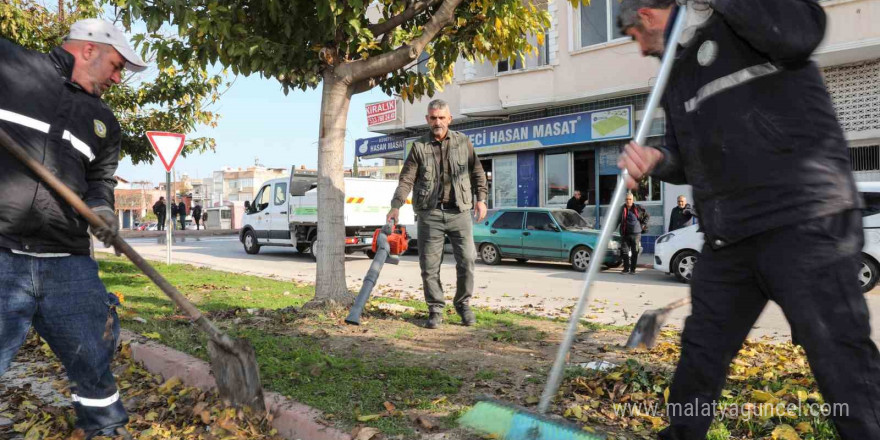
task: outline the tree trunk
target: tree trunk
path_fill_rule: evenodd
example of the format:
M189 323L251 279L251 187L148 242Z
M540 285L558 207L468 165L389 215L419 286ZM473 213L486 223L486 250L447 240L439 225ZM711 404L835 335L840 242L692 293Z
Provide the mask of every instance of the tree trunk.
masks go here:
M339 80L332 70L328 69L323 78L323 84L319 142L318 169L318 201L317 208L318 230L317 241L314 250L317 262L316 275L316 294L313 300L314 305L325 305L331 300L340 305L350 305L354 298L347 290L345 272L344 179L344 147L347 119L351 96L351 86Z

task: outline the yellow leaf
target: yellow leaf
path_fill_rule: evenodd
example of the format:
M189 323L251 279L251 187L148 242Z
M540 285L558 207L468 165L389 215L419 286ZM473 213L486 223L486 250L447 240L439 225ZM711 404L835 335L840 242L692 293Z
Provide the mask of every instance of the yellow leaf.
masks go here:
M772 432L771 437L774 440L801 440L800 436L794 428L787 424L778 425Z
M176 387L182 384L181 378L174 376L166 381L165 383L158 388L158 391L163 394L168 394Z
M158 415L156 412L152 411L146 415L144 419L147 421L155 421L158 416Z
M795 426L795 430L799 432L800 433L805 433L803 434L811 433L813 432L813 428L809 422L800 422Z
M501 32L502 28L503 25L501 20L499 19L501 18L496 18L495 21L495 29L497 32Z
M775 396L770 393L760 390L755 390L751 393L754 399L759 402L772 402L777 400Z
M161 339L161 335L160 334L156 332L151 332L153 333L147 333L141 334L144 336L151 339L159 340Z
M544 46L544 43L545 37L543 33L538 33L537 36L537 40L538 46Z
M370 415L365 415L359 416L358 415L357 420L361 422L365 422L378 419L382 417L382 415L380 414L372 414Z
M666 403L668 403L670 391L669 387L668 387L663 391L664 401Z

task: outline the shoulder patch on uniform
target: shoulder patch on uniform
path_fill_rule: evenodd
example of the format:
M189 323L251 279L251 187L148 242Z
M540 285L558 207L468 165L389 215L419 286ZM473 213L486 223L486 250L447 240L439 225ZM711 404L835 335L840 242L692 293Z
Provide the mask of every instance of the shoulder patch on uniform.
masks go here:
M718 44L714 41L708 40L703 42L698 51L697 60L700 65L704 67L711 65L717 59L718 53Z
M105 124L101 121L96 119L94 121L94 130L96 135L101 138L106 138L107 132L107 128Z

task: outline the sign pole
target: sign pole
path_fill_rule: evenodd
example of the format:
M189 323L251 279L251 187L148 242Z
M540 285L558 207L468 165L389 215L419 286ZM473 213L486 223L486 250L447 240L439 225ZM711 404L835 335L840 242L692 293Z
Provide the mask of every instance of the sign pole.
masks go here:
M165 226L166 234L166 264L172 264L172 231L174 219L171 218L171 203L173 203L171 197L171 172L167 170L166 175L166 221L169 223Z
M165 226L166 234L166 264L172 264L172 246L173 236L172 231L175 226L175 220L171 215L172 209L171 205L173 202L171 198L172 192L172 181L171 176L174 163L184 147L185 138L185 134L167 132L147 131L146 135L150 143L164 166L166 170L166 221L169 223Z

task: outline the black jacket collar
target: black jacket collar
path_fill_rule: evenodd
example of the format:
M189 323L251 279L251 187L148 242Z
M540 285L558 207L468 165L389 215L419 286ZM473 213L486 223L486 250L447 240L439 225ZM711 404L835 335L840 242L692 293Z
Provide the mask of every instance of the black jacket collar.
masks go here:
M58 73L67 81L71 81L75 60L74 56L62 48L60 47L55 47L49 54L50 59L52 60Z

